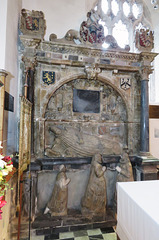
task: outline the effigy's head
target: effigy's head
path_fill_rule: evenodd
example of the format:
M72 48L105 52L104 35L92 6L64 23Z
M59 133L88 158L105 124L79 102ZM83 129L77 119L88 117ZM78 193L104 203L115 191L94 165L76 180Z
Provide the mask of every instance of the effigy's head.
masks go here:
M102 162L102 158L101 154L97 153L98 154L95 154L92 160L93 161L101 164Z
M63 164L59 166L61 167L59 169L61 173L63 170L63 173L66 169L65 164L64 166Z

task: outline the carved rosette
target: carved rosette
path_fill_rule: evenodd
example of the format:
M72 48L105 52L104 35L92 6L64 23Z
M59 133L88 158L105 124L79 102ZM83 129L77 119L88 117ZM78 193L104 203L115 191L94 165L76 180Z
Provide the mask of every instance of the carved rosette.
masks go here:
M88 80L93 79L97 79L98 74L101 73L101 69L95 65L96 66L85 66L85 69L84 70L87 76L87 79L90 79Z

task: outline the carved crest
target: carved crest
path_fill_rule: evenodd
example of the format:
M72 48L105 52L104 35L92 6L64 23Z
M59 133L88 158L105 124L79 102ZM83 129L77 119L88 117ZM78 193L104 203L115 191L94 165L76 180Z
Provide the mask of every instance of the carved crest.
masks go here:
M51 71L43 71L42 74L42 79L45 84L49 85L54 83L55 81L55 72Z
M152 31L143 29L139 29L141 30L137 30L136 33L136 48L140 51L151 51L153 49L154 45L154 37Z
M31 11L24 9L22 9L21 14L21 20L20 29L24 35L29 35L33 37L42 38L44 37L46 26L43 12L39 11Z
M87 21L83 21L80 27L80 36L82 41L87 43L87 42L92 44L96 43L100 43L100 44L104 42L105 37L104 36L104 29L102 25L98 23L99 19L100 19L97 13L93 10L91 10L91 11L87 13Z
M130 78L126 77L124 78L120 78L120 87L125 90L128 90L131 86L131 82Z

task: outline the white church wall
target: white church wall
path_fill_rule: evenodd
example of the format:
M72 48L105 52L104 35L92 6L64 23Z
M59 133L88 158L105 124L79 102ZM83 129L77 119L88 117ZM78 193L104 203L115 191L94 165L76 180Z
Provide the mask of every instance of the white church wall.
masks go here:
M151 80L150 87L150 104L159 104L159 93L158 95L159 89L159 78L158 80L159 72L159 67L158 69L159 61L159 54L155 59L153 65L153 69L154 67L155 71L152 75L150 79ZM152 28L154 32L154 47L153 52L159 53L159 26L158 22L159 16L159 7L158 5L158 9L154 9L154 5L152 5L152 1L146 0L144 0L148 8L151 15Z
M0 69L4 69L5 67L5 58L6 42L6 28L7 20L6 22L7 16L7 1L5 0L0 0L0 22L4 24L1 24L0 31L0 54L1 52L0 57Z
M149 126L149 130L150 146L150 152L154 157L159 158L159 119L150 119L149 122L150 128Z
M17 119L16 114L17 114L18 82L18 68L17 64L18 54L17 44L18 34L18 22L20 14L21 6L21 0L8 1L4 0L7 2L6 17L6 21L4 22L6 25L6 32L5 47L4 68L7 71L8 75L6 79L5 91L7 92L14 97L14 110L13 112L5 110L4 113L4 122L3 143L4 148L3 152L7 154L9 154L16 150L17 134Z
M49 40L49 36L52 32L56 34L58 38L62 38L70 28L71 29L79 30L81 22L85 20L86 20L87 9L90 5L91 4L86 4L85 0L77 1L79 0L55 0L57 1L48 0L42 1L44 0L33 0L35 1L27 0L22 0L22 8L24 8L30 10L34 10L43 11L45 19L46 19L46 33L44 37L44 38L47 42Z

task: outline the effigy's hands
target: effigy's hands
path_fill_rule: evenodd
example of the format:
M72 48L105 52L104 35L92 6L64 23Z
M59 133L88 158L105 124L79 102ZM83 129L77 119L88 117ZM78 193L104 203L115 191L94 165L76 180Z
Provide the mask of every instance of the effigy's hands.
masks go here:
M121 168L118 166L116 166L116 171L120 173L121 172Z
M103 172L107 171L106 170L106 166L103 166L102 169Z

